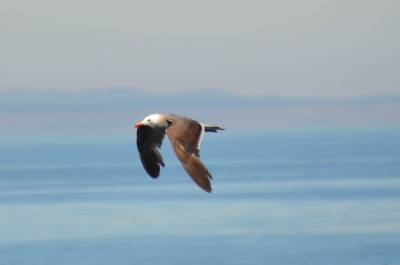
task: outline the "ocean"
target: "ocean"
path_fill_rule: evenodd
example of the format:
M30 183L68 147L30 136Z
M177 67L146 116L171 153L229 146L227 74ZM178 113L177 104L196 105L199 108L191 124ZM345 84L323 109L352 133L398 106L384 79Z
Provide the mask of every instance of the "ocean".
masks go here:
M55 142L2 144L0 156L0 265L11 265L95 265L169 264L174 265L216 264L333 265L400 265L400 130L328 130L301 132L241 132L228 130L217 134L207 134L203 141L201 153L203 160L213 175L213 192L208 194L199 189L184 172L172 151L168 140L164 141L163 154L166 164L158 180L151 179L143 170L136 150L135 137L88 142L65 138Z

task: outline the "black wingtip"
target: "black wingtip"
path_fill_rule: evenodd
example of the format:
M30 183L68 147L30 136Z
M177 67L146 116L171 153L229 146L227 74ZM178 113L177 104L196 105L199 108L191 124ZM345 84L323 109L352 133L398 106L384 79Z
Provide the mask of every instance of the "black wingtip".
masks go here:
M144 168L148 175L153 178L158 178L160 174L160 166L158 165L154 167L153 165L153 167L146 164L144 164Z
M150 172L147 172L149 176L155 179L159 177L159 173L155 174Z

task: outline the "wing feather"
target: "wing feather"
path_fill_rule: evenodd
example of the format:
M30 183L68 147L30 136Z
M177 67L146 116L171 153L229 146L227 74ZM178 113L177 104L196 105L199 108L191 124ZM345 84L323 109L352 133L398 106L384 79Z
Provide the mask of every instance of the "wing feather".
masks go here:
M208 192L212 190L210 181L212 177L206 166L202 162L199 157L201 137L204 132L204 127L196 121L186 118L182 118L174 123L174 124L167 129L167 134L170 140L175 153L186 171L197 185L204 190Z
M165 129L161 128L152 128L148 126L142 126L137 129L137 146L140 156L141 161L145 170L151 177L156 178L160 175L160 165L164 167L165 166L161 155L159 150L161 147L165 133Z
M195 153L188 152L180 142L176 141L173 144L173 148L178 158L186 171L192 179L199 187L208 192L212 190L210 181L212 177L211 174L206 167Z

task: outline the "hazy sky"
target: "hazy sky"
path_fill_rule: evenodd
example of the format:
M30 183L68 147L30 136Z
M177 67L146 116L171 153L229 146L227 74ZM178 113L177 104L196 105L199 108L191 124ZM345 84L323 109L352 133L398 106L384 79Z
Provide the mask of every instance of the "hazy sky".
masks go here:
M1 0L0 19L0 91L19 90L81 90L127 88L162 91L218 89L253 95L262 94L269 96L339 97L400 94L400 2L393 0L369 1L346 0L326 1L322 0L244 1L222 0L185 1L83 0L55 1L51 0L19 1Z

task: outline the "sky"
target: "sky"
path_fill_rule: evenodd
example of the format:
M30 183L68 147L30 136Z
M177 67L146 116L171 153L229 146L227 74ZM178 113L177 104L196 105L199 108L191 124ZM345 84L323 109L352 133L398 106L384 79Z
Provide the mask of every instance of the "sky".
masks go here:
M104 90L124 88L157 92L221 90L248 96L311 97L345 98L352 97L400 94L400 37L398 33L400 2L392 0L372 1L347 0L327 1L322 0L248 1L215 0L195 1L172 0L168 1L88 0L52 1L48 0L26 1L2 0L0 14L0 91L16 91L63 90L67 91Z
M348 128L398 128L400 123L400 35L398 30L400 3L392 0L372 1L343 0L331 1L318 0L250 1L180 1L85 0L55 1L46 0L28 1L2 0L0 12L0 128L2 135L0 142L19 141L26 138L37 140L75 135L91 139L96 135L113 135L130 137L133 133L131 125L150 113L173 112L192 117L208 123L216 123L227 128L240 130L253 129L274 130Z

